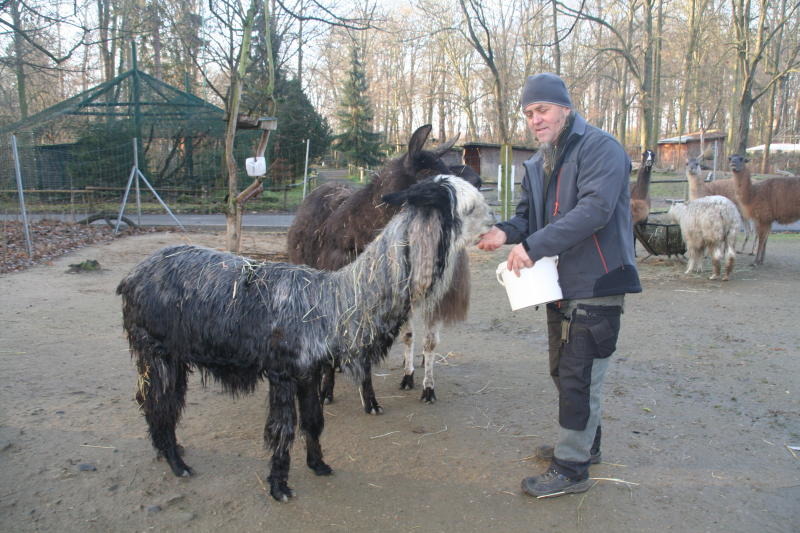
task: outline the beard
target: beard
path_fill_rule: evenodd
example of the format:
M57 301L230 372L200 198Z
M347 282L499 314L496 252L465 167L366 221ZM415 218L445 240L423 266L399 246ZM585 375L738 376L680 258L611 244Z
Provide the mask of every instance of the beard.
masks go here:
M539 145L539 150L542 154L544 170L547 176L551 173L556 163L557 155L557 145L551 141L547 143L543 143Z
M574 114L570 111L566 117L564 123L553 141L539 144L539 149L542 154L544 171L549 175L557 164L557 160L560 154L560 148L564 143L574 120Z

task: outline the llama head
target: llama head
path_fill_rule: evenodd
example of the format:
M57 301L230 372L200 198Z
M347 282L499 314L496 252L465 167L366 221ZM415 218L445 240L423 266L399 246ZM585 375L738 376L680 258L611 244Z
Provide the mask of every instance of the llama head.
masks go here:
M449 173L449 169L446 164L442 161L441 156L453 146L457 139L456 137L435 148L434 150L423 150L423 147L432 129L432 125L424 125L417 129L412 135L408 144L408 150L406 154L402 156L401 160L404 171L417 182L436 175Z
M443 291L449 286L456 254L468 245L477 242L478 236L488 230L493 222L488 205L479 190L461 178L450 175L440 175L431 180L420 182L407 189L383 196L383 200L390 205L404 205L408 247L411 266L411 283L412 299L416 300L430 295L432 290L437 288Z
M410 208L425 213L438 213L446 225L458 226L453 243L471 243L481 234L488 230L493 222L488 205L477 188L463 179L453 175L439 175L433 179L418 183L407 189L383 196L383 201L391 205L399 206L405 204Z
M687 175L698 176L701 174L701 165L699 157L694 157L687 159L686 168Z
M643 152L642 157L642 162L643 166L649 169L653 166L655 159L655 153L651 150L648 149Z
M679 223L682 215L686 210L686 204L682 202L674 202L669 209L666 217L674 223Z
M738 154L732 154L729 158L731 169L735 172L742 172L746 167L746 163L749 162L749 159L742 155Z

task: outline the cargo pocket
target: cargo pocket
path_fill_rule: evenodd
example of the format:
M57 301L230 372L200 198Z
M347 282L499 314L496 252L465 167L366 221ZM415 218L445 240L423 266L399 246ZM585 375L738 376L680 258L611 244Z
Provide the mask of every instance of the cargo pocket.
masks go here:
M559 391L559 424L566 429L581 431L585 429L589 416L589 395L591 383L591 376L595 350L593 337L584 323L580 320L573 319L568 343L564 345L558 368L560 384Z
M602 318L596 323L587 327L595 346L594 355L597 358L607 358L615 352L620 326L620 316L607 316Z

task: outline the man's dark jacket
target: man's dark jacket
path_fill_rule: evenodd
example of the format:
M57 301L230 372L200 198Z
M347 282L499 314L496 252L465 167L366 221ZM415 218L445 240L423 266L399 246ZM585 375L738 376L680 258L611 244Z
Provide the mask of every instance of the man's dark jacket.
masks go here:
M546 194L543 199L543 159L538 152L523 164L526 171L522 184L523 193L514 217L497 225L507 234L507 244L523 243L533 262L544 256L559 256L558 268L560 285L565 299L586 298L642 291L635 263L629 192L630 159L615 138L606 132L590 125L576 113L567 137L560 139L559 157L551 177Z

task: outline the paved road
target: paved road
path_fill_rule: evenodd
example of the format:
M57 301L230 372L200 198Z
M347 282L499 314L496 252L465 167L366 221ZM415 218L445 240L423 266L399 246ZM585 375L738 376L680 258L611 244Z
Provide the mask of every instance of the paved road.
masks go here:
M243 219L243 228L250 230L271 231L285 230L290 226L294 218L294 214L244 214ZM202 215L198 214L179 214L175 216L186 229L224 230L226 226L225 216L221 214ZM135 213L126 212L125 216L140 225L148 227L159 226L171 227L179 225L167 214L143 214L140 220ZM83 214L77 216L57 214L28 214L29 222L43 219L75 222L85 218ZM21 220L21 216L15 215L0 215L0 220ZM95 224L105 224L103 220L95 222Z
M294 218L294 214L244 214L243 219L243 228L252 231L283 231L289 228ZM226 226L225 216L221 214L200 215L196 214L182 214L176 215L185 229L200 229L212 231L224 230ZM127 213L126 216L136 223L146 227L160 226L169 227L178 225L168 214L142 214L140 223L135 214ZM31 214L27 216L31 221L43 219L73 221L83 219L83 215L76 217L70 215L48 214ZM772 232L800 232L800 220L787 225L773 224ZM20 220L19 215L0 215L0 220ZM105 222L99 221L100 225Z

